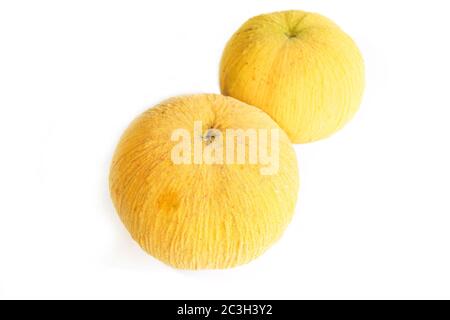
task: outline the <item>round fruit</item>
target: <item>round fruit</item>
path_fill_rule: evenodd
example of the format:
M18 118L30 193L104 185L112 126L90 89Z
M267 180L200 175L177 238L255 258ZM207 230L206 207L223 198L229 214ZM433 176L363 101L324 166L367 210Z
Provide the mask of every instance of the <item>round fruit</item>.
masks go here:
M294 143L306 143L327 137L341 128L349 121L358 109L361 101L364 87L364 66L362 56L352 39L330 20L318 14L299 11L288 11L262 15L249 19L232 37L225 49L221 63L220 79L222 93L258 107L265 111L283 128Z
M279 238L292 218L299 185L296 156L287 136L269 116L260 110L232 98L219 95L194 95L170 99L145 112L132 123L121 138L113 159L110 175L110 191L118 214L131 235L143 249L158 259L177 268L190 269L204 269L227 268L246 263L260 255Z

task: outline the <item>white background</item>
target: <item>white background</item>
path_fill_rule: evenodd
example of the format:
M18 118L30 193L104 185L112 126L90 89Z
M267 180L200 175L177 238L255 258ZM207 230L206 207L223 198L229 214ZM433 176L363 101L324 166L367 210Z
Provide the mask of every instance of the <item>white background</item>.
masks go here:
M47 1L0 0L0 298L237 298L450 298L450 59L448 1L383 1L337 0L284 1L280 0L200 1ZM145 109L170 96L189 93L218 92L218 65L224 45L233 32L247 19L257 14L286 9L314 11L330 17L355 39L364 55L367 69L367 87L361 110L346 128L329 139L311 144L295 146L300 164L301 188L295 218L282 239L259 259L245 266L230 270L193 272L179 271L166 266L146 254L132 241L116 215L109 198L107 178L111 157L119 137L130 121Z

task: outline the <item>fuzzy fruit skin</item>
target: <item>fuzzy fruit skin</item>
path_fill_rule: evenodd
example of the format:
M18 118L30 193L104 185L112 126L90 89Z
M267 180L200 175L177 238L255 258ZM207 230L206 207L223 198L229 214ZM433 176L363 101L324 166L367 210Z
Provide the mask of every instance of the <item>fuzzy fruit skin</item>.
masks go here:
M213 127L221 130L241 128L279 128L270 117L259 109L229 97L205 94L172 98L145 112L132 123L121 138L113 158L110 174L110 190L114 205L121 219L131 235L145 251L167 264L180 269L222 269L244 264L259 256L279 238L292 218L299 186L297 162L295 153L286 134L280 129L279 152L280 156L278 173L274 175L261 175L258 164L174 164L171 159L171 151L174 145L170 138L174 129L181 128L193 131L193 122L199 120L203 122L204 130Z
M286 132L293 143L307 143L327 137L341 128L353 117L360 105L364 89L364 62L359 50L351 38L330 20L318 14L299 11L286 11L257 16L247 21L230 39L223 53L220 70L220 81L222 93L258 107L268 113Z

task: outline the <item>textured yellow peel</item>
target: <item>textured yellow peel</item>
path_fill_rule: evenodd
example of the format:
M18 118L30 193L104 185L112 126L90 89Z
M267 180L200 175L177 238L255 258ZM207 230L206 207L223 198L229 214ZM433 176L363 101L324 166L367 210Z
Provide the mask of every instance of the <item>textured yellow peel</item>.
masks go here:
M195 95L170 99L144 113L134 121L126 131L117 146L110 172L110 189L112 198L119 216L132 236L147 252L164 262L177 268L190 269L204 269L227 268L246 263L260 255L279 238L290 221L293 214L299 185L296 156L287 136L281 131L279 146L280 150L279 171L274 175L261 175L258 164L189 164L175 165L171 159L171 151L175 143L170 138L174 129L181 128L192 130L194 121L202 121L205 129L213 127L222 131L228 128L261 128L270 129L279 127L269 116L260 110L232 98L219 95Z
M350 120L359 107L364 89L364 66L362 56L352 39L330 20L320 15L301 11L284 11L255 17L246 22L232 37L226 47L221 61L220 80L222 93L258 107L265 111L283 128L294 143L305 143L321 139L330 135L343 127L346 122Z

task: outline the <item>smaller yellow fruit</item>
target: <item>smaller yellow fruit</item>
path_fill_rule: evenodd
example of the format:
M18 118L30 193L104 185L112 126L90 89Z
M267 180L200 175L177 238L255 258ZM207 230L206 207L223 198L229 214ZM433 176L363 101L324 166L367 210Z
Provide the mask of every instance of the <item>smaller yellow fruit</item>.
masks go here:
M364 87L364 66L362 56L352 39L330 20L318 14L299 11L287 11L261 15L250 19L236 32L226 46L221 63L220 80L222 93L258 107L265 111L283 128L294 143L306 143L327 137L341 128L349 121L358 109L361 101Z

